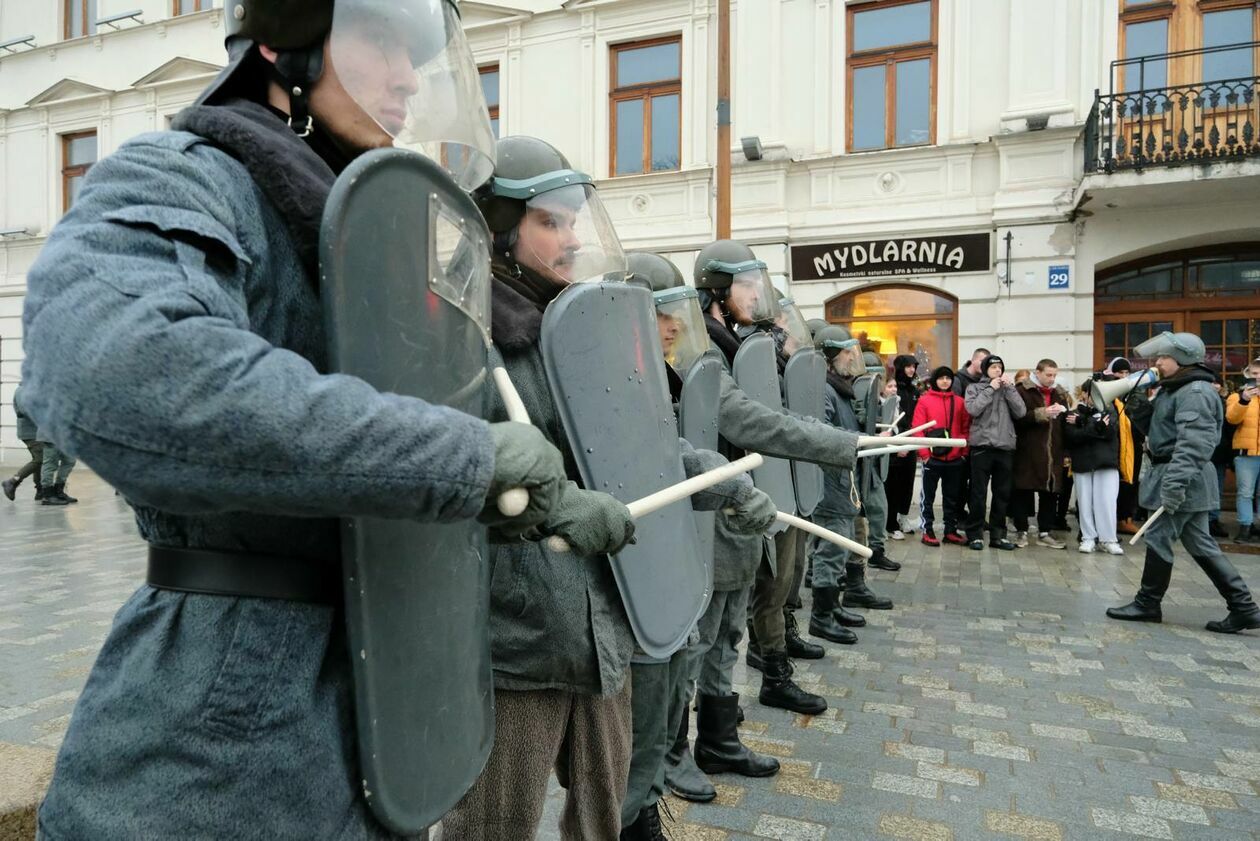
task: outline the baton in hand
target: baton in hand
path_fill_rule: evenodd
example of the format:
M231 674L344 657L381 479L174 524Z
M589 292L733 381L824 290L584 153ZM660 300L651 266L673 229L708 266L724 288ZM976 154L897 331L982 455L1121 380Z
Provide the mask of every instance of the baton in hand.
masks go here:
M1146 532L1150 527L1160 516L1164 514L1166 510L1164 506L1161 506L1152 513L1138 531L1129 542L1130 546L1135 546L1137 542Z
M504 367L495 367L492 372L494 381L507 410L509 420L520 423L531 424L529 414ZM501 493L497 499L497 507L504 516L515 517L523 513L529 505L529 492L524 488L513 488Z

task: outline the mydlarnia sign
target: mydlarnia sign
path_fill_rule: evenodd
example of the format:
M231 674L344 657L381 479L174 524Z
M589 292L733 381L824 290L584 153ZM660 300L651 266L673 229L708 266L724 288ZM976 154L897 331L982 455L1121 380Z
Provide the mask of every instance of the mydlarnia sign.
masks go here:
M852 242L791 246L792 277L794 281L846 279L989 271L991 262L990 233L969 234L857 241Z

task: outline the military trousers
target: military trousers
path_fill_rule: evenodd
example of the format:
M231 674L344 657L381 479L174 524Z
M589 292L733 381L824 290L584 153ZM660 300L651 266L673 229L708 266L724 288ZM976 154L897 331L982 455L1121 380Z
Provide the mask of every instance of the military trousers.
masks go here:
M876 476L862 499L867 527L868 546L873 550L878 551L884 548L887 535L886 526L888 507L886 492L883 480Z
M691 666L690 676L696 683L696 691L703 695L727 696L733 691L733 670L738 660L738 647L746 627L750 592L746 587L738 590L716 591L699 623L700 641ZM683 698L684 711L691 693Z
M516 841L537 836L552 769L568 791L560 820L560 836L567 841L615 841L619 837L621 805L625 797L631 754L631 680L617 694L604 697L557 690L495 691L495 742L486 767L474 786L443 820L440 841Z
M752 621L758 644L763 651L783 651L786 647L783 610L793 586L796 564L804 562L805 532L793 527L775 534L776 569L772 570L765 557L758 570L751 601Z
M1173 561L1173 542L1179 540L1225 600L1230 610L1248 613L1255 610L1255 604L1248 587L1232 563L1221 551L1219 546L1208 531L1208 511L1164 513L1150 527L1145 535L1147 546L1147 565L1160 560L1170 565Z
M631 666L633 738L626 795L621 810L622 827L632 824L642 810L658 802L665 790L665 756L677 736L682 716L686 714L686 689L690 684L689 670L695 659L694 647L683 647L668 660L659 662L634 662ZM683 697L682 705L677 704L679 697Z
M64 483L76 464L76 460L63 451L59 449L52 443L43 442L41 473L41 485L50 488L56 484Z
M851 560L864 560L831 542L816 537L811 539L809 548L810 560L812 564L812 588L828 588L839 587L845 576L845 564ZM850 539L856 539L856 515L849 513L842 513L827 509L817 509L813 515L813 521L818 525Z
M42 475L41 470L42 466L44 445L40 442L30 439L22 441L30 453L31 459L13 476L16 480L21 481L35 473L37 484L42 485Z

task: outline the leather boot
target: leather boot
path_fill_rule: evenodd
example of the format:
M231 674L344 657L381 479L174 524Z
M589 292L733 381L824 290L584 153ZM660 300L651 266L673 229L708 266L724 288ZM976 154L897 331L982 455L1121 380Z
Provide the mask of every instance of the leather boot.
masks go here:
M1126 534L1133 535L1138 533L1140 527L1131 517L1121 520L1117 525L1117 532L1121 534Z
M897 571L902 567L901 563L894 561L886 555L883 548L873 550L873 556L867 561L867 565L876 568L889 571Z
M763 650L762 654L764 662L763 677L759 697L760 703L766 706L781 708L807 715L819 715L827 709L827 702L823 697L803 690L791 679L792 671L791 663L784 651ZM705 764L700 763L703 770Z
M0 483L4 496L11 501L15 501L15 492L21 481L16 475Z
M709 802L716 798L716 789L696 764L691 751L688 737L689 727L688 715L684 715L676 738L666 755L665 766L665 783L677 797L693 802Z
M786 651L789 657L793 659L822 659L825 655L825 651L822 646L806 641L800 635L794 612L784 610Z
M839 599L839 588L835 587L813 588L813 601L809 629L811 635L846 645L857 644L858 636L839 623L835 615Z
M867 620L861 614L847 610L843 607L837 604L833 614L837 622L844 627L863 627L867 624Z
M1260 607L1257 607L1247 586L1233 564L1222 554L1218 552L1213 556L1192 556L1207 575L1226 602L1229 611L1225 619L1210 621L1205 626L1207 630L1218 633L1231 634L1244 630L1260 628Z
M54 484L53 493L64 500L66 504L77 503L79 500L65 493L65 482Z
M746 655L746 665L750 668L760 671L763 670L763 660L761 651L756 636L753 624L750 619L747 625L748 637L748 645Z
M659 804L655 803L641 810L634 823L622 829L619 837L621 841L669 841L663 833L659 813Z
M38 473L36 473L35 486L36 491L34 497L34 501L40 501L43 499L44 489L41 482L38 477Z
M1127 621L1162 622L1162 612L1160 604L1170 582L1172 570L1172 564L1165 561L1148 547L1146 553L1142 578L1138 593L1132 602L1123 606L1106 609L1106 615L1110 618Z
M859 563L847 562L846 567L843 602L843 607L853 607L883 610L891 609L893 605L891 599L878 596L867 587L865 580L865 566Z
M699 695L700 708L697 720L698 732L694 753L696 765L707 774L734 773L749 777L769 777L779 772L779 762L775 758L762 756L750 750L741 743L737 729L736 718L739 696L734 693L726 696Z
M69 504L69 499L64 497L57 492L58 485L55 485L51 488L45 488L41 501L41 505L48 506L63 506Z

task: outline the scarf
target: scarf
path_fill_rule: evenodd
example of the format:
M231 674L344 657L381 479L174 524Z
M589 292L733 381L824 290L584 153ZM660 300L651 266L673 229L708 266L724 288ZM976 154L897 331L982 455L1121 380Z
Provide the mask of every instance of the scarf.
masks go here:
M1134 471L1135 451L1132 433L1132 425L1125 412L1124 402L1118 399L1113 402L1119 413L1119 439L1120 443L1119 460L1119 468L1121 480L1127 484L1132 484Z

